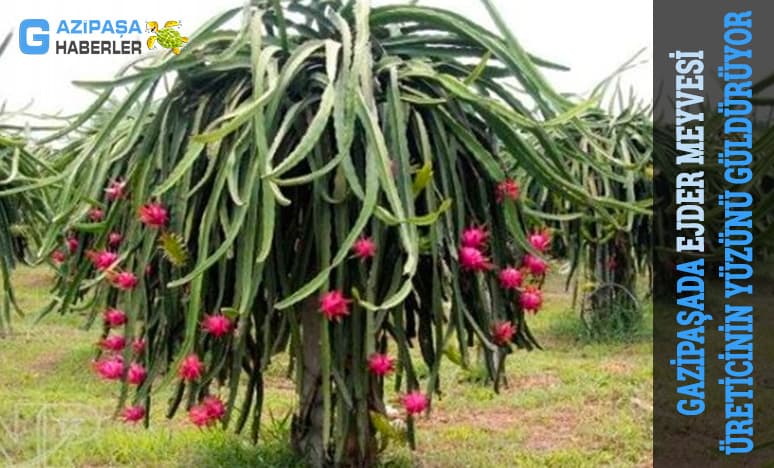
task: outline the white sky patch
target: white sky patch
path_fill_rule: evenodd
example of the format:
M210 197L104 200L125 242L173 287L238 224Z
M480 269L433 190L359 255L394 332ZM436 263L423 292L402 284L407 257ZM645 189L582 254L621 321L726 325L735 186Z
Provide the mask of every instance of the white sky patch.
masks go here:
M646 48L639 65L621 75L621 85L625 91L632 90L639 99L649 103L652 99L652 0L589 0L582 2L567 0L493 0L516 37L528 52L571 68L569 72L546 70L545 75L558 91L583 96L641 49ZM131 2L109 2L102 0L26 0L3 2L0 8L0 38L10 31L14 33L13 41L0 59L0 103L5 102L8 110L17 110L29 105L27 111L34 114L74 114L86 108L94 99L93 93L71 85L74 80L109 80L122 65L135 56L119 55L56 55L52 50L46 55L23 55L18 47L18 28L21 21L28 18L43 18L53 22L62 19L132 20L152 21L182 20L181 34L189 34L215 14L242 4L240 0L210 0L206 2L165 2L142 0ZM493 25L480 0L420 0L420 5L443 7L457 12L492 29ZM372 6L397 3L401 0L372 0ZM97 39L89 36L73 36L69 39ZM25 118L18 117L14 123L21 124ZM111 41L119 37L103 37Z

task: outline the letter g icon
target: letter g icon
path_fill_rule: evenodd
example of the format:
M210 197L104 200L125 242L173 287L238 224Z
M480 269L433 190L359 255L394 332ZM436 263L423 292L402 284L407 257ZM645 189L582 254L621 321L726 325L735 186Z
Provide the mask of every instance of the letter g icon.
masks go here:
M49 23L44 19L25 19L20 23L19 30L19 47L22 53L33 55L41 55L47 53L49 49L49 36L47 33L49 30ZM36 29L46 34L35 33ZM29 30L33 30L32 34Z

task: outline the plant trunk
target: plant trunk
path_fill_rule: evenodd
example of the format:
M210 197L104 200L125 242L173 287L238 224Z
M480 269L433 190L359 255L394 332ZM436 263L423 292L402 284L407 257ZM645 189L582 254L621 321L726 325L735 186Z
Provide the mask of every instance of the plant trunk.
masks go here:
M316 310L316 301L310 300L305 303L300 316L302 337L301 341L302 353L302 362L296 364L301 366L301 380L299 390L299 406L298 411L293 418L291 438L293 449L304 458L310 468L319 468L325 466L326 452L323 442L323 405L321 387L321 371L320 350L321 322Z
M384 409L380 396L374 387L369 388L363 396L363 401L355 400L355 412L364 412L367 416L363 418L351 413L345 417L350 419L341 461L333 462L333 456L323 442L323 422L324 414L322 386L321 343L321 333L324 322L320 319L316 300L309 300L305 304L300 315L302 359L298 364L302 373L299 388L299 407L293 418L291 433L291 441L294 451L303 458L310 468L319 468L330 466L368 468L376 466L378 455L378 448L374 430L370 422L369 409L375 409L383 413ZM345 408L337 408L338 411L349 411ZM361 451L360 444L365 442L365 447Z

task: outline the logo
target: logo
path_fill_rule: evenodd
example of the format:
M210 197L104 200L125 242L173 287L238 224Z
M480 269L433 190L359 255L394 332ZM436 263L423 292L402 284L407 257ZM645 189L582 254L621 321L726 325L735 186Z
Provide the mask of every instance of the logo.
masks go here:
M49 23L44 19L25 19L20 23L19 30L19 46L22 53L30 55L41 55L47 53L49 49Z
M52 51L56 54L99 55L132 54L142 54L142 31L139 20L133 19L92 19L82 20L64 19L50 23L57 25L55 31L46 19L24 19L19 26L19 47L21 52L28 55L42 55ZM88 36L88 40L80 40L84 36ZM164 42L175 42L170 39Z
M178 30L182 22L173 20L165 22L162 29L159 29L158 22L154 21L146 22L146 32L155 34L147 39L147 45L148 49L152 50L158 45L166 49L170 49L175 55L179 54L182 46L189 41L188 37L182 36Z

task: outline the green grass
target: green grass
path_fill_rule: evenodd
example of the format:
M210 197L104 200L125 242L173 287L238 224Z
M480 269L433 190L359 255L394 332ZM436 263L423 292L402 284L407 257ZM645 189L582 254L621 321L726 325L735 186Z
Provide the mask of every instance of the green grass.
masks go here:
M384 466L461 467L523 466L527 467L644 466L652 465L652 319L649 310L642 330L631 338L596 342L589 339L558 284L549 284L546 308L530 322L545 351L518 352L508 359L508 384L499 394L475 381L476 371L466 371L447 361L442 371L441 397L435 401L433 415L418 422L418 449L414 454L403 448L391 447L383 457ZM293 386L285 377L279 361L267 384L266 417L258 446L226 431L193 429L182 412L170 421L165 418L165 389L154 400L151 428L129 427L111 418L115 409L116 387L95 378L89 367L98 331L83 331L84 316L51 316L33 327L31 315L14 320L14 334L0 341L0 464L26 464L40 466L114 466L281 467L300 466L287 445L287 424L280 422L293 404ZM21 269L14 275L19 298L25 310L36 311L48 301L49 274L44 270Z

